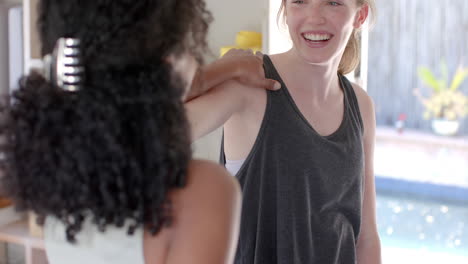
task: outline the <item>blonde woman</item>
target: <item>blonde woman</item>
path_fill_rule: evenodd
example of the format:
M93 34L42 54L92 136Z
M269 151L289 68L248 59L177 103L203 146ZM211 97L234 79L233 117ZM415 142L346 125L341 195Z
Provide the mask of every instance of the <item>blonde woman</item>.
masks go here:
M287 52L263 57L265 77L278 80L282 85L282 89L276 90L253 89L239 82L230 80L186 103L189 119L192 125L192 138L195 139L223 124L224 132L221 160L230 172L238 178L243 192L243 204L239 242L235 260L235 264L292 263L342 264L347 263L373 264L381 263L380 244L376 223L373 159L375 126L374 107L371 99L361 87L348 81L344 74L351 72L359 60L357 33L375 7L374 0L342 0L336 1L314 0L282 0L281 8L294 46ZM226 56L250 57L249 52L234 51ZM258 74L259 66L252 74Z

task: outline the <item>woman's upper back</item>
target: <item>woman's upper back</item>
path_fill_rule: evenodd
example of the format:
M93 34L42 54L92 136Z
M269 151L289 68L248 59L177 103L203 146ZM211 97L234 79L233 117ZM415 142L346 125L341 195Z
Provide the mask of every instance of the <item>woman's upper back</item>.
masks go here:
M50 264L65 263L69 264L80 263L113 264L128 263L136 264L153 263L201 263L206 264L231 263L233 258L237 243L238 229L240 214L240 192L237 182L220 166L210 162L200 161L192 161L189 167L187 185L182 189L172 191L169 195L171 202L171 215L173 220L170 226L163 228L157 235L153 236L147 230L137 229L132 236L127 235L127 228L119 228L108 226L103 234L90 220L84 222L82 229L76 236L77 244L71 244L66 241L65 226L52 216L47 218L44 231L46 245L46 249Z

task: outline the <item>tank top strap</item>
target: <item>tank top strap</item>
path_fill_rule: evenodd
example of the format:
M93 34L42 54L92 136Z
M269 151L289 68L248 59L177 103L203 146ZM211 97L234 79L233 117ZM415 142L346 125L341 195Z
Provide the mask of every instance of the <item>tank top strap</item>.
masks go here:
M221 140L220 149L219 164L223 166L225 166L226 162L226 160L224 148L224 130L223 128L222 133Z
M357 97L353 87L350 81L343 75L339 73L340 84L345 94L344 106L348 108L345 112L348 115L346 119L351 121L352 124L355 124L361 135L364 133L364 127L362 118Z
M363 132L363 124L357 98L353 87L350 81L342 74L338 74L340 86L344 94L343 105L344 103L344 114L342 122L339 128L335 132L323 138L332 139L340 138L348 134L349 130L353 130L354 134L358 134L362 136ZM265 76L268 78L274 79L280 82L283 88L276 93L273 91L268 91L268 100L273 101L271 111L275 112L274 115L280 112L286 111L286 108L293 108L296 113L296 116L303 121L302 124L307 129L308 127L313 129L298 108L287 87L270 58L268 55L264 55L264 62Z

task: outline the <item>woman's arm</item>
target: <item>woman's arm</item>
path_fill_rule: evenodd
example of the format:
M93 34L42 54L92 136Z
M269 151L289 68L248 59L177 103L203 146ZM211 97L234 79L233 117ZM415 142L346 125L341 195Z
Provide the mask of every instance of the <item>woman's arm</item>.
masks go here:
M376 195L373 163L375 139L375 128L376 124L375 119L375 115L373 103L370 97L360 88L356 88L355 90L358 97L360 109L364 124L364 148L365 162L364 167L365 171L364 176L364 190L363 207L361 221L361 231L357 243L357 264L381 264L381 249L380 240L377 229L376 212Z
M207 66L195 80L193 86L195 90L189 100L186 101L185 106L188 118L191 125L191 137L193 141L211 132L221 126L234 114L244 109L249 100L249 91L255 87L271 89L279 89L281 86L277 81L264 78L263 57L260 53L255 56L250 52L238 50L231 50L221 59Z
M248 101L249 89L254 89L246 86L237 81L230 80L223 83L212 89L206 93L186 103L185 104L186 113L190 124L192 142L222 126L231 116L245 108Z

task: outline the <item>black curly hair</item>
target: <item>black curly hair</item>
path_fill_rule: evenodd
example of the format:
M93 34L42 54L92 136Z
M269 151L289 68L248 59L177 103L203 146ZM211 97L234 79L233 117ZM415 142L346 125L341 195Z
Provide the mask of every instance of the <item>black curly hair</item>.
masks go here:
M20 210L32 210L38 215L42 224L46 216L55 216L66 224L67 241L74 242L85 218L90 215L102 231L109 225L123 227L125 221L130 219L133 224L128 229L129 235L142 226L155 235L164 226L171 223L170 202L167 195L172 188L184 187L188 164L191 157L188 124L181 99L185 85L167 62L168 55L179 55L188 51L200 60L207 48L206 37L211 14L206 10L204 0L65 0L40 0L38 4L38 26L43 55L51 53L58 38L65 37L79 38L81 42L81 54L85 67L85 82L79 91L72 93L64 91L49 82L40 74L34 71L19 81L19 88L2 108L4 117L1 128L3 158L1 163L3 172L2 183L4 189Z

